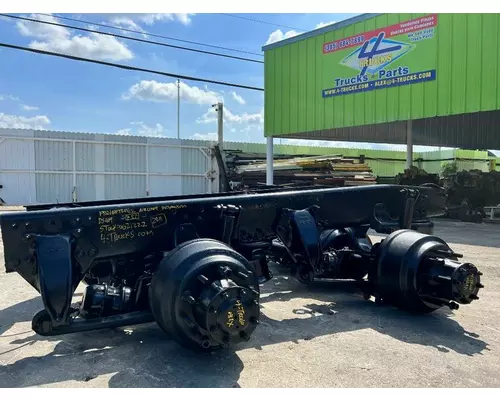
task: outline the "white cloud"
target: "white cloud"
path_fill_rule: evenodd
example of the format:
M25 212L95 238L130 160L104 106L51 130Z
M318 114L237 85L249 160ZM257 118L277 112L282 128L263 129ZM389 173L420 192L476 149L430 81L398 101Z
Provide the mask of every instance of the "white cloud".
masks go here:
M21 108L26 111L34 111L39 110L39 107L36 106L22 105L21 104Z
M285 33L284 33L279 29L277 29L277 30L271 33L266 43L264 44L268 45L272 43L273 43L299 35L299 33L294 30L290 30Z
M118 130L115 134L120 135L126 135L147 136L152 137L165 136L167 130L159 123L157 123L153 126L149 126L141 121L136 122L132 122L129 124L135 126L135 128L126 128Z
M58 52L82 57L114 61L128 60L133 58L133 54L125 44L110 36L106 36L95 33L91 33L87 36L77 35L73 34L69 29L58 26L25 21L20 21L16 24L19 31L23 36L30 37L34 39L29 45L31 48L48 51ZM32 15L31 18L50 22L57 22L57 19L51 16L42 16Z
M232 90L231 94L234 100L240 104L244 105L246 102L242 97L233 91Z
M121 96L124 100L136 99L144 101L161 102L165 102L177 100L178 88L175 82L165 83L152 80L148 81L144 80L130 87L126 93ZM212 105L222 100L219 94L213 91L201 89L195 86L190 86L182 82L180 84L180 94L181 100L200 105Z
M259 125L263 124L264 120L264 110L262 109L259 113L249 114L245 112L241 114L234 114L225 106L223 114L224 118L224 123L233 124L242 124ZM215 110L211 108L204 114L199 118L198 118L196 122L202 124L209 124L217 122L217 115Z
M216 132L212 132L214 133L209 133L203 134L197 133L190 136L190 139L198 140L217 141L218 137Z
M131 18L124 16L118 16L110 19L110 22L115 25L131 30L135 30L137 31L144 32L144 29L139 25Z
M317 29L321 28L325 26L331 25L337 22L338 21L331 21L327 22L321 22L316 25L315 29Z
M0 113L0 128L23 129L46 129L51 122L47 116L43 115L36 116L32 117L27 117L21 116L11 115Z
M149 26L153 25L157 22L177 22L187 26L192 22L191 17L195 15L190 13L147 13L114 13L110 14L99 14L103 17L107 18L110 23L125 28L143 32L144 30L140 24L144 24Z
M174 21L182 23L184 25L189 25L191 22L191 16L196 14L182 13L159 13L155 14L145 14L138 18L148 25L153 25L155 22L167 20L168 21Z
M11 95L9 94L0 94L0 101L8 101L6 100L15 101L19 101L19 98Z
M270 34L266 43L264 44L268 45L272 43L278 42L298 35L301 33L294 30L291 30L284 32L280 29L277 29ZM321 22L316 25L315 29L316 29L329 25L336 23L338 21L331 21L327 22Z

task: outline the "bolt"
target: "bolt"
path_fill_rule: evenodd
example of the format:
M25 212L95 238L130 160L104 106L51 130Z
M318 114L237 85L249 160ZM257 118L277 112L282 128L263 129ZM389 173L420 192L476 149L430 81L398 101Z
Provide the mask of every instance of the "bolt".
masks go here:
M93 248L90 249L88 253L90 257L94 257L97 253L97 249L93 247Z
M26 228L30 228L31 224L30 222L26 222L25 225Z
M219 284L217 283L219 282L214 282L216 281L212 282L211 286L214 290L219 291L221 288Z
M208 284L209 280L206 276L202 275L200 275L196 278L203 284Z
M74 236L78 238L79 237L80 237L82 233L82 229L78 229L74 232Z
M82 258L85 254L82 250L78 250L76 253L76 257L78 258Z
M26 234L23 236L23 240L26 241L28 241L32 239L32 235L30 234Z
M237 275L238 276L243 279L248 279L249 276L246 274L242 272L238 272Z
M248 292L244 289L240 290L241 297L242 296L246 296Z
M14 223L11 225L12 229L17 229L18 226L17 223Z
M208 311L211 315L212 314L216 313L216 311L214 307L210 307Z
M196 303L196 299L192 296L191 295L189 291L186 291L183 295L183 300L189 303L190 304L194 304Z
M81 220L80 219L78 216L75 220L75 223L78 224L79 224Z
M258 325L260 322L257 318L253 317L251 317L249 321L250 323L254 325Z

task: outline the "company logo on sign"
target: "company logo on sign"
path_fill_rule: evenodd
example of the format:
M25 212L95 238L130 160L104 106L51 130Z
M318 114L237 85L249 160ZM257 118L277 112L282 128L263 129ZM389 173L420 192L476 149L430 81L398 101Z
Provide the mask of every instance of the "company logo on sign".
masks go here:
M365 74L373 75L382 70L390 64L414 48L414 45L383 38L386 35L382 31L378 36L367 41L359 48L350 54L341 61L341 64L360 71L360 75L364 76Z
M431 15L358 35L337 41L327 43L323 45L323 53L328 54L345 50L356 46L356 49L348 54L339 61L340 65L357 71L356 75L339 74L333 77L334 88L323 90L323 97L327 97L413 83L435 80L436 74L435 69L412 71L411 66L400 62L406 62L402 58L417 47L417 42L434 38L434 28L437 24L437 15Z

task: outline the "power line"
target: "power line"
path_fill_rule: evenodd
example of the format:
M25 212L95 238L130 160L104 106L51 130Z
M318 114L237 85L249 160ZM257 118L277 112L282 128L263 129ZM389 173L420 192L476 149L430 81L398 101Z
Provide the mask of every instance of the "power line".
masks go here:
M16 16L8 14L4 14L0 13L0 16L16 19L62 27L70 29L80 30L81 31L103 35L129 40L145 43L174 48L189 51L205 54L229 58L238 60L263 64L264 62L260 60L251 59L224 54L195 49L186 47L173 45L160 42L153 41L142 39L106 32L102 32L95 30L79 27L52 22L33 19L31 18Z
M50 17L54 17L62 20L66 20L74 22L78 22L110 29L120 30L126 32L137 34L145 35L153 37L186 43L207 47L230 51L259 56L264 56L260 53L252 52L236 49L219 46L192 41L170 37L162 35L154 34L150 32L146 31L139 31L121 27L116 25L97 23L92 22L84 20L67 17L56 14L33 13L36 15L38 15Z
M190 76L181 75L159 71L141 68L127 65L96 60L64 54L26 47L9 44L0 42L0 47L8 48L36 53L69 59L79 61L92 63L114 67L122 69L143 72L191 81L196 81L221 85L251 90L264 91L264 89L256 87L218 81L202 78L198 78Z
M246 20L250 21L264 24L271 25L284 28L291 29L298 31L303 31L303 32L307 31L306 29L302 29L285 25L282 25L273 23L266 21L259 20L234 14L222 13L219 14L223 15Z

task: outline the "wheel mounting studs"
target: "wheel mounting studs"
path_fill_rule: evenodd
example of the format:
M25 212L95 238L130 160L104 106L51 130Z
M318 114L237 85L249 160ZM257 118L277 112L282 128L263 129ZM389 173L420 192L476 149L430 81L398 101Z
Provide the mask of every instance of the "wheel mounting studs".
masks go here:
M250 276L242 272L238 272L237 275L239 277L246 280L246 279L250 278L248 277Z
M196 304L196 300L191 294L189 291L187 291L183 293L182 298L185 301L189 304L194 305L192 304Z

